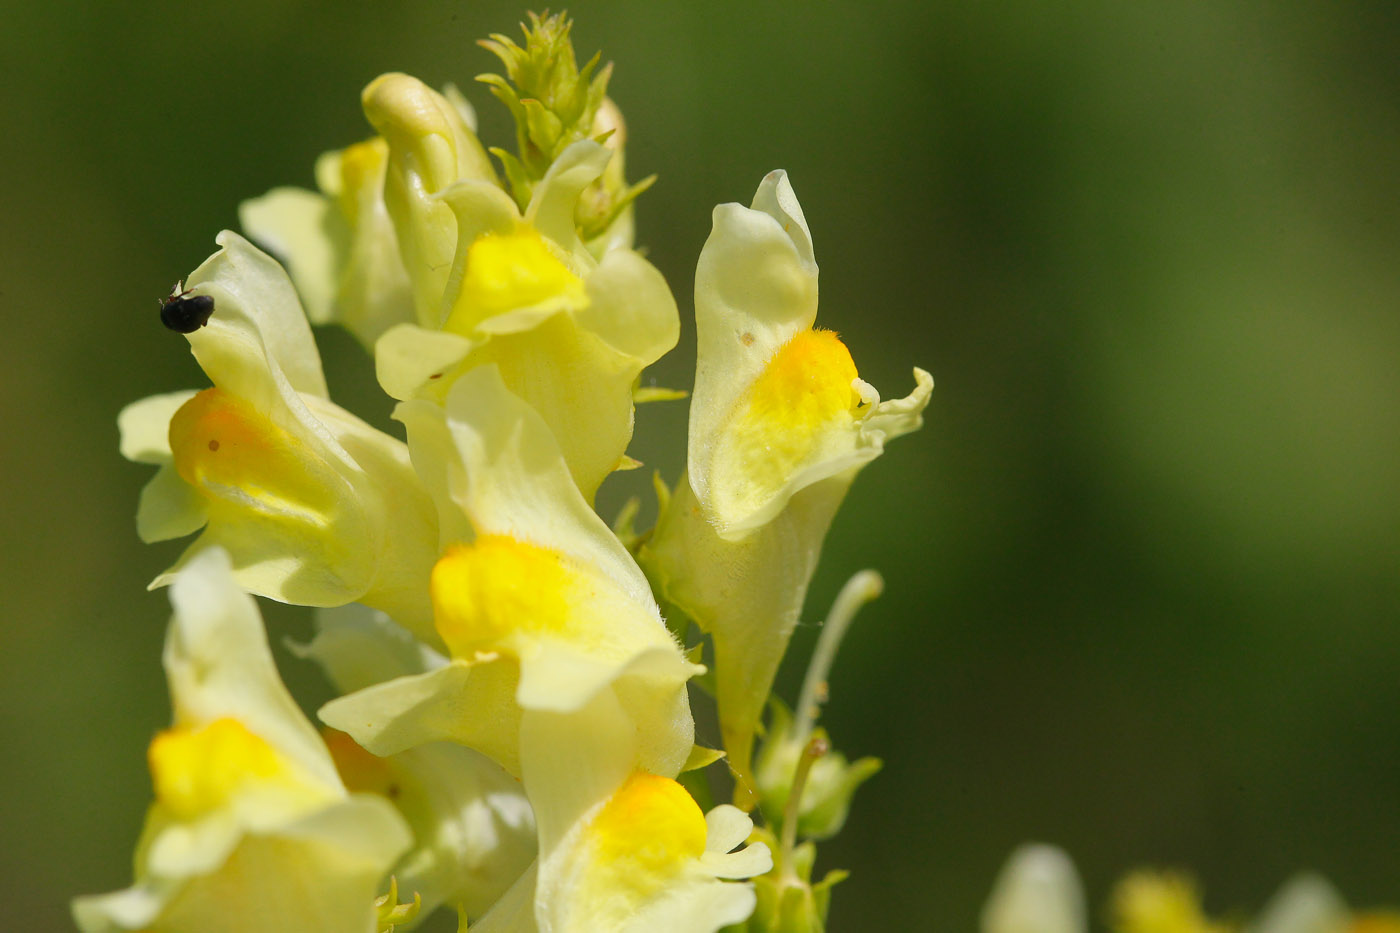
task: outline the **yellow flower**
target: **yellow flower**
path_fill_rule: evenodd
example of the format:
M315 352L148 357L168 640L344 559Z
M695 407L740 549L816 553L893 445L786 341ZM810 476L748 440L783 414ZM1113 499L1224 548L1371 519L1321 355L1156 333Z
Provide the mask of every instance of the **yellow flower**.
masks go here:
M240 223L247 234L284 260L303 300L309 319L315 324L340 323L369 348L388 327L414 319L413 293L383 196L389 149L382 138L376 137L338 151L326 152L316 163L315 171L319 192L283 186L239 206Z
M665 595L712 635L716 653L717 695L726 750L738 778L736 803L752 806L751 748L754 731L802 604L828 526L858 470L882 453L886 441L918 428L933 385L928 373L915 368L916 389L903 399L883 402L873 387L859 379L850 354L835 334L814 328L817 306L817 270L806 220L784 173L772 172L761 183L750 209L730 203L715 208L713 231L702 252L696 273L697 371L690 416L687 469L641 558Z
M662 275L630 248L630 202L642 185L622 191L620 136L602 143L574 134L533 181L522 209L500 185L475 134L472 108L452 89L441 95L411 76L394 73L375 78L361 95L366 115L380 136L323 157L317 164L318 193L285 187L243 204L239 214L247 231L286 259L315 323L337 320L375 350L379 378L386 391L396 399L429 398L441 402L459 373L490 362L498 365L508 386L537 409L558 437L577 484L590 499L604 478L623 463L633 424L633 388L641 371L674 346L680 329L675 304ZM585 246L576 217L597 212L580 206L581 199L595 197L608 179L604 225ZM600 98L586 112L621 129L616 109Z
M443 191L439 200L454 214L455 251L435 315L428 324L394 326L376 344L376 367L381 386L400 401L421 398L441 403L461 374L487 364L496 364L507 387L537 410L556 437L577 484L590 500L602 480L622 463L633 428L633 389L641 371L674 346L679 334L678 312L665 280L655 268L630 249L612 249L596 260L579 238L573 215L581 192L606 169L611 150L586 139L566 148L539 183L523 216L507 193L487 182L464 180Z
M687 472L692 490L719 536L736 541L774 519L797 492L874 460L887 440L918 428L933 384L926 372L915 369L917 387L907 398L883 403L874 388L859 379L850 354L834 333L813 329L817 308L817 270L806 220L784 172L772 172L761 183L750 209L731 203L715 208L713 231L702 252L696 273L697 369L689 435Z
M335 606L358 600L381 609L426 638L435 640L425 588L438 541L432 504L410 464L406 446L329 402L319 357L296 295L280 265L237 235L226 231L217 238L222 248L189 277L189 288L216 301L209 325L187 335L194 354L214 385L207 390L155 396L130 405L119 415L123 455L161 468L142 493L137 519L138 533L148 543L204 531L179 561L151 585L163 585L195 555L216 545L230 552L239 584L255 593L298 605Z
M155 793L138 850L135 885L120 892L76 899L73 914L83 931L150 930L220 933L258 929L313 933L331 929L371 933L375 927L374 897L382 877L410 841L404 822L385 800L347 792L321 739L280 682L254 602L234 582L226 553L211 548L189 562L172 587L173 616L166 643L165 660L175 724L155 737L148 752Z
M656 773L676 774L692 747L692 726L684 684L700 668L687 662L666 628L641 570L576 488L551 433L535 411L506 389L494 365L465 373L448 395L445 409L428 401L403 402L395 416L406 424L411 452L437 502L445 548L432 574L431 590L437 630L453 658L438 670L392 680L331 702L319 714L326 723L347 732L376 754L390 754L427 741L452 740L487 753L512 773L521 774L522 712L574 713L605 693L628 709L628 729L640 742L636 763Z
M753 884L732 882L762 874L772 867L772 855L764 842L752 843L737 851L753 830L751 819L734 807L723 805L704 815L685 789L673 779L635 769L614 788L568 820L541 823L541 860L472 930L476 933L537 930L552 933L675 931L682 933L707 933L748 918L756 905Z
M417 320L426 327L435 325L457 241L453 212L440 198L441 193L459 181L471 180L499 190L490 161L466 118L460 97L450 100L409 75L390 73L379 76L363 89L361 99L366 117L387 144L388 160L383 191L384 201L398 239L400 252L412 286Z

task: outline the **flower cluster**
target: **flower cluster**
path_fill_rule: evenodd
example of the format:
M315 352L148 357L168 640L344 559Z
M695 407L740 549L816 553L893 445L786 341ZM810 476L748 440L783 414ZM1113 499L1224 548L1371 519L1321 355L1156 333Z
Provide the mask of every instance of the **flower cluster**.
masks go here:
M680 395L640 388L640 374L678 342L679 310L664 277L634 247L634 200L650 182L625 180L623 123L597 59L578 67L564 16L532 17L521 44L501 35L485 42L507 73L481 77L516 120L515 151L483 148L466 98L398 73L375 78L361 96L374 136L318 160L315 191L282 187L241 206L242 235L228 231L171 302L196 301L208 320L185 335L210 387L144 398L120 413L121 453L158 469L141 495L136 523L145 542L198 536L153 586L171 585L173 609L164 661L175 715L148 748L155 797L137 850L134 886L74 902L82 930L371 932L411 926L439 907L455 910L472 931L821 930L835 872L813 885L814 842L840 830L855 788L880 766L873 758L848 763L814 721L836 646L857 609L879 591L878 575L858 574L833 607L801 698L791 713L769 695L831 521L854 477L895 437L917 429L933 383L921 369L907 398L882 401L835 333L816 328L818 270L809 227L785 173L764 177L750 205L719 205L696 272L698 354L685 473L672 488L658 481L659 518L650 532L633 531L634 507L614 529L594 511L595 492L611 473L639 465L628 456L635 403ZM330 399L310 324L344 326L369 350L404 439L374 428ZM321 668L338 693L310 722L283 687L252 595L318 608L315 639L293 651ZM690 699L696 689L716 699L723 750L696 746ZM728 774L735 803L701 808Z

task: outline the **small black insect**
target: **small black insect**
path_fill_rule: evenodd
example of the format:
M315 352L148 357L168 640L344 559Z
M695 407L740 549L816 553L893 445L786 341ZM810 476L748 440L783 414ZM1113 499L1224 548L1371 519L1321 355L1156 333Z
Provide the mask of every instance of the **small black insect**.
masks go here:
M191 333L206 325L213 313L215 304L213 297L205 295L196 295L188 297L190 290L184 289L182 281L176 283L169 296L159 302L161 320L164 326L173 331L186 334Z

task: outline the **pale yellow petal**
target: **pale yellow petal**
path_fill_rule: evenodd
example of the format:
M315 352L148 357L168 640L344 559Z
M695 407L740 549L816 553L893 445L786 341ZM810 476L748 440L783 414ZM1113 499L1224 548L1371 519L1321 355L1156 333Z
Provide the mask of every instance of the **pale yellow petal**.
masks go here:
M215 308L208 325L188 335L194 353L211 380L248 399L259 399L267 390L261 373L272 360L294 392L323 396L327 394L320 358L295 289L280 264L233 231L224 230L215 239L222 248L192 273L185 286L215 299ZM243 386L251 375L255 384Z
M227 717L235 718L329 788L343 793L342 785L320 736L284 687L270 651L256 603L235 583L227 554L213 548L194 558L170 590L174 613L164 653L164 662L177 722L201 724Z
M340 264L349 251L348 230L337 213L334 202L320 193L293 187L280 187L239 204L239 223L248 236L282 259L296 287L311 322L322 325L331 321Z
M512 774L520 774L518 745L519 711L514 699L519 670L507 662L470 665L455 661L439 669L378 684L331 701L318 710L318 717L329 726L343 731L368 750L383 757L434 741L452 741L485 753Z
M575 221L575 214L579 196L587 186L601 176L611 157L611 149L591 140L582 140L569 146L555 160L533 192L524 218L545 236L562 246L581 263L591 267L594 260L579 238Z
M319 610L315 613L316 636L305 645L289 641L288 648L299 657L312 660L320 665L338 692L345 694L402 676L424 673L445 666L447 659L413 636L384 613L359 604L351 604L346 606Z
M586 282L590 303L577 313L579 326L597 335L615 349L636 361L636 372L653 363L676 346L680 330L679 313L669 287L657 268L632 250L614 250L606 254Z
M730 203L715 207L712 232L704 247L696 271L695 296L698 346L696 376L689 434L688 467L700 500L707 500L711 445L739 399L777 351L795 335L811 328L817 315L817 269L804 223L770 204L786 201L791 190L783 173L772 173L763 183L753 209ZM765 188L787 189L783 197L765 195Z
M205 525L208 519L206 503L196 490L182 479L173 466L168 463L163 465L141 491L137 513L137 534L143 542L150 543L183 537L193 533Z
M382 335L375 345L376 374L380 385L390 397L403 401L424 397L441 401L456 375L459 366L480 342L453 333L427 329L411 324L402 324L390 329Z
M197 390L183 390L148 397L129 404L119 413L120 451L123 457L134 462L153 464L168 464L171 458L168 430L171 417Z

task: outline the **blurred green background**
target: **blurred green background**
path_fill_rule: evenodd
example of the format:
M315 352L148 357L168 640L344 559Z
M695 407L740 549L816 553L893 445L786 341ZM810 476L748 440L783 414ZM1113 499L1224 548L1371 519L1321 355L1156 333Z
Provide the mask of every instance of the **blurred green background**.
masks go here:
M842 579L866 565L885 573L888 594L863 614L836 668L827 723L843 750L887 759L821 863L855 870L836 895L833 928L969 931L1003 857L1022 839L1056 842L1074 854L1097 906L1121 871L1138 864L1189 866L1203 880L1211 909L1255 908L1296 868L1323 870L1359 905L1400 901L1400 78L1400 6L1390 2L1114 3L746 2L573 4L579 49L617 62L612 90L631 122L630 175L661 174L639 207L640 236L689 315L693 269L715 202L748 199L765 171L786 167L804 205L822 266L822 323L844 335L864 376L887 396L908 392L915 363L938 381L924 432L898 442L861 476L833 530L807 615L818 620ZM0 900L9 929L67 930L67 897L122 886L149 791L144 746L168 715L158 655L169 603L143 586L182 546L143 547L134 536L135 497L151 470L119 459L114 418L121 405L151 393L204 384L181 339L159 328L155 300L207 256L241 200L281 184L309 185L315 155L367 136L357 92L386 69L459 84L479 106L487 141L505 141L503 111L470 78L495 64L473 39L513 28L526 8L505 2L59 3L7 4L0 97L0 301L8 326L0 385L4 414L4 677L0 681ZM323 335L333 393L375 421L388 415L356 346L334 331ZM684 405L642 411L634 453L674 478L682 462ZM655 371L661 384L688 385L694 336L688 320L680 348ZM306 633L304 611L269 607L273 636ZM288 675L311 701L320 685L290 660ZM794 646L800 663L816 634L804 626ZM791 662L782 678L791 699L802 665Z

